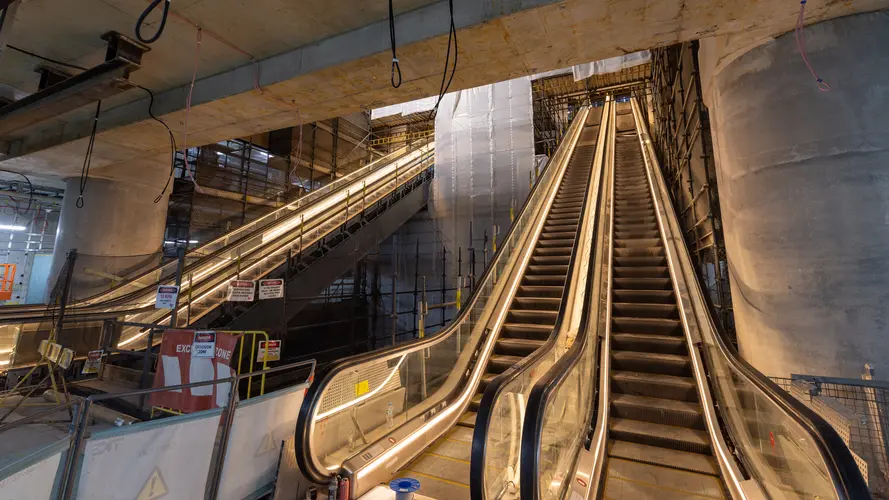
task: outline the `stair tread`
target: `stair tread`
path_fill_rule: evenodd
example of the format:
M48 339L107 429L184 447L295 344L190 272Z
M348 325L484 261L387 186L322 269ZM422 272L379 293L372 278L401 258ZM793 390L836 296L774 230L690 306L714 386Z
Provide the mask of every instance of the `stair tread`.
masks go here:
M703 414L703 411L699 403L688 402L671 399L643 396L620 393L611 393L611 403L616 405L635 406L658 409L667 411L688 412L699 414Z
M612 349L612 357L619 359L640 359L663 362L676 363L689 363L690 359L688 356L650 352L646 352L622 350L616 350Z
M684 344L685 340L683 337L659 334L641 333L629 333L621 332L619 333L613 333L612 338L617 341L621 340L625 340L629 341L633 340L640 341L645 341L661 343L667 343L673 345Z
M691 377L685 377L650 373L627 371L621 371L613 370L611 376L611 378L629 381L637 381L645 383L668 383L683 386L687 388L696 387L696 381Z
M616 432L623 432L629 434L641 435L680 441L692 444L696 446L709 447L709 437L708 432L690 428L666 425L637 420L614 418L609 419L609 431L613 433Z
M538 348L546 342L543 340L526 339L510 338L501 338L497 340L497 346L518 347L531 347Z
M609 456L673 468L715 476L719 476L720 472L714 459L705 455L636 443L625 441L613 440L608 452Z

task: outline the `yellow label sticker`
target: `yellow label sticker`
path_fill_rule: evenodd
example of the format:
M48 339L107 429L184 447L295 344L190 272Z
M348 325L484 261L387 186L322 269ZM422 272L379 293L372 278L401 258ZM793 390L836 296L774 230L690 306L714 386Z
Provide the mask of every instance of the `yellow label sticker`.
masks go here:
M135 500L153 500L158 499L166 495L169 491L160 473L160 469L155 469L141 490Z
M355 389L356 397L361 396L369 392L369 380L363 380L356 384Z

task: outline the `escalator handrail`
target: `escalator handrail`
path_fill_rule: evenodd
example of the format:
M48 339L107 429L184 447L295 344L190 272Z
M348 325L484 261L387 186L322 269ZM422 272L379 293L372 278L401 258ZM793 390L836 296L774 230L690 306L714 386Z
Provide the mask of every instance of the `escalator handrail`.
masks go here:
M576 338L566 353L545 373L536 382L529 395L523 422L522 437L520 449L520 481L519 490L521 498L530 500L539 498L539 453L543 437L543 425L550 398L565 382L580 361L589 341L599 342L599 333L590 333L590 322L598 320L600 308L585 307L586 305L600 302L593 299L600 291L595 282L594 276L597 270L594 260L588 268L588 285L583 299L584 311ZM609 187L603 182L600 187L599 204L593 214L595 220L593 242L595 250L601 250L596 243L601 239L599 224L604 207L600 204L606 200L601 193ZM603 178L608 174L603 166ZM605 148L610 149L612 144L606 143ZM595 252L591 256L595 260ZM597 383L598 379L592 382Z
M870 498L870 492L848 447L833 427L813 411L781 388L740 356L731 344L726 331L713 321L714 308L710 299L703 293L686 245L674 245L677 249L677 256L684 275L690 273L695 279L687 279L689 292L697 297L707 306L705 311L706 321L700 330L702 339L706 335L713 339L724 357L734 369L809 433L821 453L837 493L845 494L844 498L853 499ZM641 124L639 132L645 147L645 152L652 164L659 193L672 224L678 225L675 220L675 209L669 195L664 196L662 174L647 131L647 124ZM705 361L709 358L708 350L697 346L705 355Z
M256 234L271 229L276 225L287 221L291 217L281 217L251 231L211 253L202 256L197 260L189 264L183 269L184 273L217 257L231 248L252 237ZM152 278L151 283L120 296L102 302L81 306L73 303L71 307L78 308L99 307L122 303L138 294L143 294L164 280L157 281ZM82 303L96 300L100 297L155 273L170 263L153 267L114 287L78 301ZM303 202L310 203L302 209L307 209L312 204L317 203L336 193L339 189L333 189L313 197L317 192L312 192L281 207L276 210L281 210L294 203ZM362 172L351 181L356 182L366 176L416 150L403 149L392 153L390 161L378 166L372 171L367 169L371 164L353 173ZM45 309L46 305L13 305L4 307L0 314L15 314L32 311L40 312ZM237 228L229 232L213 239L191 250L189 254L193 255L197 254L206 246L217 243L227 237L231 233L238 231L242 228ZM337 182L349 178L350 174L320 189L325 189ZM383 157L376 161L382 161L388 157ZM289 215L295 216L297 212Z
M70 313L78 313L83 321L88 321L91 315L106 317L110 314L123 315L144 311L146 307L136 307L108 312L107 308L123 302L134 295L142 295L155 286L157 281L146 287L108 301L110 303L101 303L82 306L69 306ZM183 271L185 275L189 269L207 262L247 239L254 237L256 232L263 232L274 228L274 226L288 222L292 217L283 217L270 223L216 251L203 257L187 266ZM20 317L13 317L8 321L0 319L0 323L31 323L43 321L49 318L54 309L47 310L47 306L43 305L35 310L39 315ZM430 159L432 151L426 151L403 167L409 169ZM322 201L339 191L331 191L319 197L312 204ZM213 273L214 276L238 264L233 262ZM202 283L196 283L193 288L202 294L201 287L206 285ZM18 309L11 311L4 307L0 314L17 313ZM405 183L412 181L416 176L406 177ZM261 250L266 244L256 247L253 251ZM156 271L157 267L146 272L150 273ZM309 209L312 205L307 205L303 210ZM395 161L400 160L404 156L399 156ZM294 212L294 216L298 216L300 212ZM355 179L359 180L365 176L360 176ZM384 182L389 182L385 179L380 180ZM154 309L147 306L147 310ZM97 296L107 292L101 292Z
M482 287L477 285L465 302L459 314L451 321L449 326L423 338L415 339L377 350L352 356L335 362L318 371L315 379L308 389L299 411L295 435L295 453L298 466L308 480L323 484L330 476L315 468L314 463L311 459L310 438L311 419L315 413L315 409L320 402L326 388L335 375L343 371L379 358L392 357L402 353L418 350L435 343L441 338L451 334L451 326L459 325L472 310ZM476 283L481 284L487 280L495 268L494 264L506 250L507 245L502 244L493 255L487 268ZM540 186L541 182L535 182L517 213L515 221L520 220L523 213L532 208L529 203ZM552 167L553 161L558 155L558 150L547 162L541 171L539 177ZM511 238L516 226L512 224L501 241L505 243Z
M575 265L580 244L580 237L591 203L589 197L585 197L581 209L580 222L575 233L575 244L568 262L569 274L566 278L566 287L560 301L558 315L550 335L545 342L531 354L499 375L486 387L477 412L473 436L470 463L470 494L473 499L485 499L485 457L487 450L487 433L494 416L493 412L503 390L550 352L560 335L570 295L569 285L575 285L571 278L580 272ZM606 107L603 111L600 120L600 134L604 134L607 128ZM589 184L591 183L598 167L594 164L590 172ZM604 169L599 169L600 176ZM581 307L587 302L581 302ZM595 224L595 220L589 223ZM589 279L586 286L589 287Z

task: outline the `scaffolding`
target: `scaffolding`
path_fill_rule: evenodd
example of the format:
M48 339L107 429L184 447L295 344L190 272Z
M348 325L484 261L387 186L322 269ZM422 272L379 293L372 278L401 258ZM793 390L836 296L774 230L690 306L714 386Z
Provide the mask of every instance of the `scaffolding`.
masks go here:
M698 41L652 50L650 97L640 99L653 123L652 132L655 146L689 250L698 269L700 280L715 310L716 316L723 329L734 339L735 329L729 282L729 270L721 217L708 109L704 105L698 65Z

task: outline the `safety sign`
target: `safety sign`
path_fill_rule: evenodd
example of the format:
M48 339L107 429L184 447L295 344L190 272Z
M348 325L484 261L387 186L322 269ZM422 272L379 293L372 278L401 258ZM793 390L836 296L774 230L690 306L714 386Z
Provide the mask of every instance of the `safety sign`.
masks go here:
M256 285L255 281L235 280L229 283L227 300L233 302L252 302L255 298L255 291Z
M210 331L195 331L194 338L191 350L191 358L211 358L215 357L216 343L216 332Z
M281 340L271 340L267 341L260 341L257 357L257 362L263 362L277 361L281 359Z
M268 299L281 298L284 296L284 279L267 279L259 281L259 300L264 300Z
M152 500L159 499L169 492L165 483L160 473L159 469L155 469L145 484L136 498L136 500Z
M87 357L82 369L82 374L97 374L101 366L101 359L103 354L103 350L94 350L88 352Z
M156 295L155 308L158 309L172 309L176 306L177 298L181 287L172 285L167 286L162 284L162 286L158 286Z

